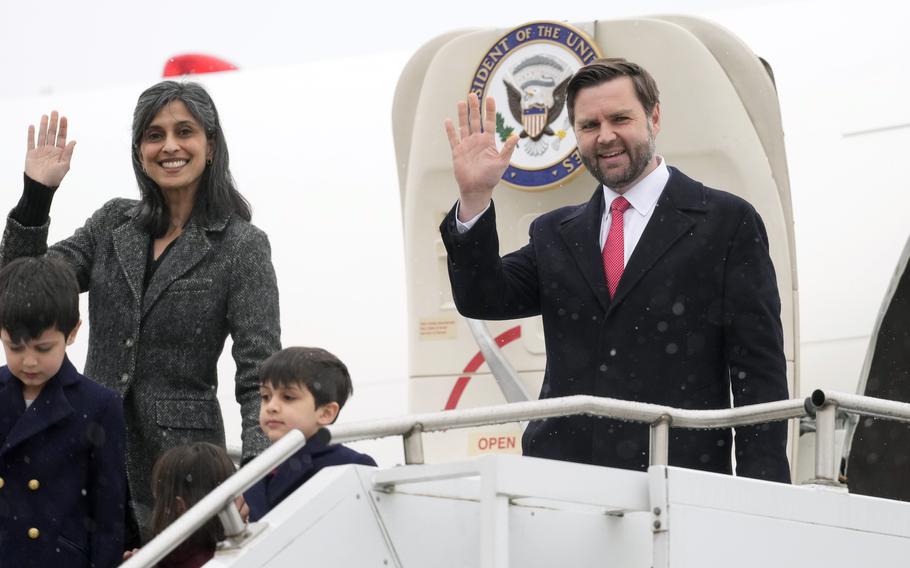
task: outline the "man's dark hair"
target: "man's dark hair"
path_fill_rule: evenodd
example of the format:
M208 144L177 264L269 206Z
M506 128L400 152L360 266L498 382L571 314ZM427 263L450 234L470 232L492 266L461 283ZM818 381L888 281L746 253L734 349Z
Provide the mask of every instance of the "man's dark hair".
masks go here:
M251 220L251 211L248 203L237 189L229 167L229 155L218 113L212 98L200 84L192 82L181 82L166 80L153 85L141 94L135 106L132 129L132 162L142 200L138 221L152 237L161 237L170 226L170 214L160 188L143 170L140 153L140 147L144 134L159 111L173 101L182 101L189 112L203 128L207 139L212 145L212 156L202 175L192 215L197 222L203 224L215 222L234 214L247 221Z
M18 343L36 338L52 326L68 337L79 321L79 286L72 268L63 261L43 256L19 258L7 264L0 272L0 328L5 329L14 343Z
M580 68L574 75L568 84L566 102L570 123L574 125L574 105L577 94L583 89L596 86L620 77L628 77L632 80L638 99L649 117L659 101L659 91L653 77L643 68L637 64L621 58L600 58Z
M262 365L259 372L260 382L271 386L284 388L303 385L312 393L317 408L331 402L337 402L340 409L352 394L353 388L351 378L347 368L337 357L324 349L311 347L290 347L282 350L269 357Z

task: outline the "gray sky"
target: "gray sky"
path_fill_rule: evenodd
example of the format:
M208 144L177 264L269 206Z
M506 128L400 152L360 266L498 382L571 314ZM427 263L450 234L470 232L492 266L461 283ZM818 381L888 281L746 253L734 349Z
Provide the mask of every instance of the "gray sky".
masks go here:
M0 11L0 97L21 96L159 79L166 60L174 54L200 52L216 55L247 69L380 51L413 51L435 36L454 29L476 27L510 28L533 19L584 21L645 14L678 13L705 15L722 20L732 2L721 0L644 0L622 3L611 2L535 0L496 2L485 0L464 0L447 6L439 2L392 0L387 2L274 0L168 0L140 3L123 0L52 1L38 2L3 0ZM734 3L739 13L743 7L797 2L782 0L738 0Z

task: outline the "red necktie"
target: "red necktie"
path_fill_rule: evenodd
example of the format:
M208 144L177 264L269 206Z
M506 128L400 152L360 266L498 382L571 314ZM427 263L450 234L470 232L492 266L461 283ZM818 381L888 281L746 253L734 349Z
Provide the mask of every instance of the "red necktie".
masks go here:
M613 200L610 206L611 222L608 235L602 253L605 274L611 299L614 296L624 269L624 223L623 214L630 205L626 199L620 196Z

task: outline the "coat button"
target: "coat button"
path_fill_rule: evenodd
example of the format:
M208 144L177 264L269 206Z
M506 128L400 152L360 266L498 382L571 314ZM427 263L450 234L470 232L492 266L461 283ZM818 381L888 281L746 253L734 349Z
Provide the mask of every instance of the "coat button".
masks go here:
M124 345L128 348L129 348L133 347L134 343L134 341L132 338L128 338L124 341Z
M129 380L129 374L127 373L123 373L121 377L121 383L127 383Z
M29 538L34 540L35 539L39 538L40 534L40 531L36 528L30 528L27 533Z
M33 479L28 482L28 486L30 490L34 491L39 489L40 488L40 484L38 480L34 479Z
M0 489L2 489L5 484L4 478L0 477Z

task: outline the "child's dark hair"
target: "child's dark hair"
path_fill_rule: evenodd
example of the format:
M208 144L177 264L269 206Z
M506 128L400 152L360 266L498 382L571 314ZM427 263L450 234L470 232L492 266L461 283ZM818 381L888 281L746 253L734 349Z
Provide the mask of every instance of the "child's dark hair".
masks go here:
M79 286L72 268L63 261L44 256L19 258L7 264L0 272L0 328L5 329L15 344L37 338L46 330L53 327L68 337L79 321Z
M235 472L235 467L224 448L206 442L197 442L169 449L159 456L152 470L152 492L155 500L148 529L148 541L158 535L188 509L197 503ZM224 539L224 529L218 517L214 517L201 527L171 554L179 554L180 549L205 547L213 550L219 541ZM182 502L182 508L178 503L178 496Z
M317 408L331 402L337 402L340 409L353 392L351 377L346 366L335 356L324 349L311 347L288 347L270 356L261 366L259 374L261 383L284 388L303 385L312 393Z

